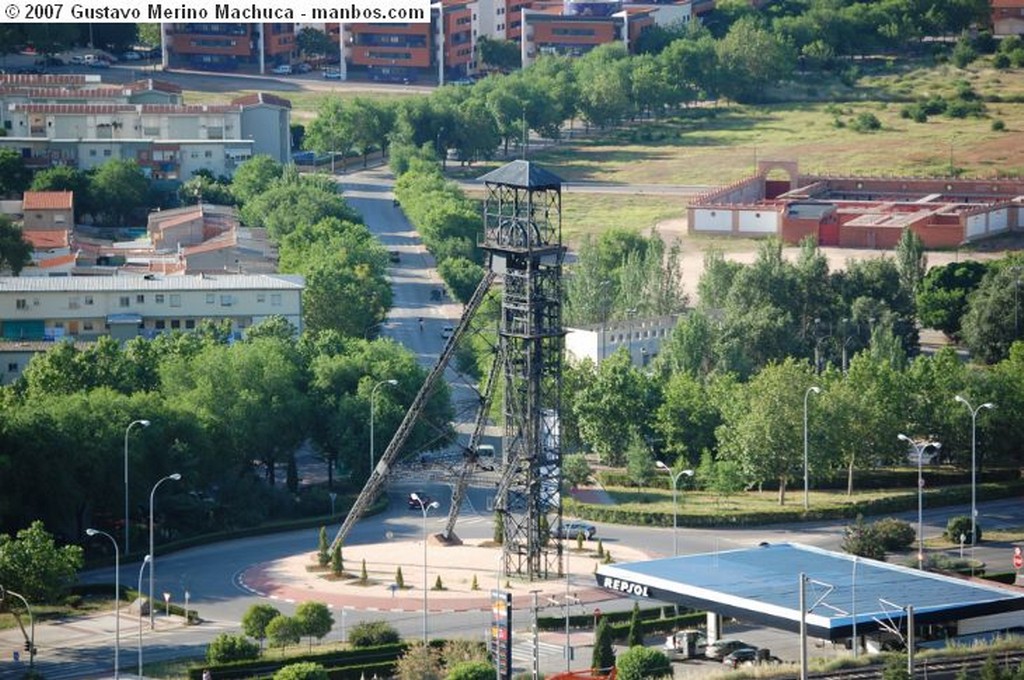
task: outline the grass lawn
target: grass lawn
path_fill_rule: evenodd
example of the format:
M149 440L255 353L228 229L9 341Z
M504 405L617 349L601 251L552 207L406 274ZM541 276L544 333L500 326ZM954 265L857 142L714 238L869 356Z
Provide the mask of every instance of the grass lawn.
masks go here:
M678 516L696 516L709 517L731 512L741 511L745 513L765 512L774 514L791 512L796 517L803 515L803 489L792 488L787 492L785 505L779 506L777 492L773 490L761 492L755 491L741 492L724 498L708 492L681 489L678 494ZM608 492L622 509L654 513L659 512L669 514L673 512L672 491L652 488L607 487ZM916 496L916 491L905 489L874 489L863 491L856 491L849 497L842 491L810 491L809 502L812 509L820 510L846 507L857 503L900 496Z
M37 623L42 621L85 616L114 608L114 600L94 597L84 597L79 607L55 605L32 604L32 613ZM17 624L14 616L10 612L0 613L0 630L16 628ZM28 629L29 621L28 616L24 613L22 605L16 598L11 598L16 604L12 605L21 613L22 622ZM127 606L127 602L122 602L122 607Z

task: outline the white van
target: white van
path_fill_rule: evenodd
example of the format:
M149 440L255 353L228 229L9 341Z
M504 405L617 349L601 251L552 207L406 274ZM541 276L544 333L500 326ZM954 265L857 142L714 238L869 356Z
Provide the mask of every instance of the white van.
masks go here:
M98 59L97 55L93 54L87 54L82 56L82 63L88 65L95 63Z

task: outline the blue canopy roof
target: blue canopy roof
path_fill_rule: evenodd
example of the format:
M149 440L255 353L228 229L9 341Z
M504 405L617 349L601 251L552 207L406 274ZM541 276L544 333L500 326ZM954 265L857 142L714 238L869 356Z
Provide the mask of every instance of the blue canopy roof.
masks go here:
M800 573L806 574L807 623L809 632L816 637L833 640L850 637L855 616L858 634L882 628L882 621L897 625L905 617L904 607L913 606L915 621L920 624L943 622L1024 609L1024 593L1009 589L798 544L782 543L753 548L598 566L597 583L606 589L712 611L739 619L792 631L799 630Z

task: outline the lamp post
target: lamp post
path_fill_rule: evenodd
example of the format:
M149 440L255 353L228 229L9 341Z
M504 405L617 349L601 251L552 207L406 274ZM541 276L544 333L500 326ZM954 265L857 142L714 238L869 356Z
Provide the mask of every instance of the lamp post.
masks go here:
M142 604L141 600L142 574L146 567L152 560L151 555L147 554L144 558L140 567L137 591L139 594L139 615L138 638L138 670L137 672L138 678L142 678L143 662L142 633L143 627ZM150 601L150 611L152 611L152 605Z
M89 536L103 535L112 542L115 552L115 633L114 666L114 676L115 680L119 677L119 653L120 631L120 616L119 612L120 606L119 557L120 554L117 542L109 533L99 530L91 528L87 528L85 533Z
M679 478L683 475L691 477L695 474L692 469L683 469L673 473L670 467L660 460L656 460L656 468L668 471L672 481L673 499L673 556L677 555L678 551L677 532L677 485Z
M128 464L128 436L133 426L140 425L144 428L150 426L150 421L143 419L131 421L125 430L124 445L124 531L125 551L126 557L130 552L130 533L129 510L129 487Z
M428 595L427 572L427 514L430 509L435 509L439 507L439 503L435 501L427 503L415 493L411 493L410 498L419 504L423 517L423 585L423 641L425 646L427 644L428 630Z
M393 386L397 385L397 380L393 379L388 379L377 382L371 390L370 401L370 447L369 452L370 470L370 474L372 474L374 467L375 450L374 441L375 396L377 389L386 384Z
M904 434L898 434L898 439L903 441L913 446L916 453L918 465L918 566L919 570L923 570L923 478L922 474L923 468L924 443L919 444Z
M0 584L0 603L4 600L7 594L12 595L20 599L27 611L30 621L30 635L28 643L29 663L30 675L35 675L31 672L34 668L34 658L36 653L36 649L34 645L34 618L30 607L26 598L22 595L14 591L7 590Z
M149 610L150 626L152 630L155 627L153 605L153 590L155 575L154 528L154 498L157 488L165 481L172 480L177 481L181 479L181 475L177 472L159 479L151 490L149 508L150 512L149 523L149 557L150 561L149 580Z
M996 408L994 404L990 402L984 403L975 408L963 397L959 394L955 396L955 401L959 402L965 405L971 414L972 423L971 434L971 459L972 463L971 478L971 542L972 548L976 543L976 523L977 519L976 496L976 474L977 470L976 459L976 420L978 412L983 409L991 409Z
M804 401L804 417L803 424L804 446L803 469L804 493L804 507L805 511L809 510L809 476L808 453L809 449L808 442L808 398L811 393L819 394L821 390L816 386L809 386L805 392Z

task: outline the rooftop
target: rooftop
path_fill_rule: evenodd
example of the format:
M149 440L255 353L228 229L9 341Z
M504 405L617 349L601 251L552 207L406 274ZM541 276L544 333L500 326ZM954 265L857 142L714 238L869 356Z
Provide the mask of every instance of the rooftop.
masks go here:
M292 275L247 275L227 275L141 276L134 275L70 277L0 277L0 293L9 292L35 293L54 292L172 291L199 290L264 290L268 289L289 290L302 290L304 286L304 277Z
M68 191L64 192L58 191L26 191L23 195L23 210L70 210L73 206L73 192Z

